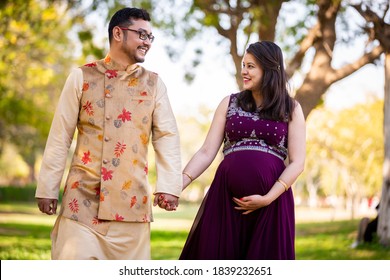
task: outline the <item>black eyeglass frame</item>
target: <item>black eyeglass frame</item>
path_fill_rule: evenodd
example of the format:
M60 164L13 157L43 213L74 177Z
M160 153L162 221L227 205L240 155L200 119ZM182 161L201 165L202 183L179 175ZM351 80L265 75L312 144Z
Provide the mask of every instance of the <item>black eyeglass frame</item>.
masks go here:
M155 36L151 34L148 34L144 31L131 29L129 28L118 26L121 30L123 30L135 32L139 34L139 39L143 40L144 42L147 39L149 39L152 44L155 38Z

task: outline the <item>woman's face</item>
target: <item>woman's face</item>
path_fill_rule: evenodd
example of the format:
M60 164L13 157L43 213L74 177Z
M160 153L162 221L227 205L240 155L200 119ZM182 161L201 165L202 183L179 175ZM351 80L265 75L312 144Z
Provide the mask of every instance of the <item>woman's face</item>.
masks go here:
M243 89L245 90L249 90L253 92L259 92L260 90L260 85L263 74L263 71L255 57L251 54L249 53L245 53L243 58L242 63L241 75L243 79Z

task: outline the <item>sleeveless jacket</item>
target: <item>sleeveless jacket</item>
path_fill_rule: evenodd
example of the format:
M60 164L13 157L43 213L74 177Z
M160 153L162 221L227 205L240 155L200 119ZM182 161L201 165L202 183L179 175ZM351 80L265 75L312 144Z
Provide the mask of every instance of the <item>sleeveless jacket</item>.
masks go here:
M181 189L180 145L176 123L163 85L163 92L158 92L157 84L162 83L157 74L149 71L138 65L129 66L125 71L118 71L117 65L107 56L104 60L100 60L81 67L83 79L82 92L79 98L77 126L77 142L65 186L60 215L76 220L104 234L108 228L107 221L140 222L152 222L152 189L148 182L148 165L147 158L150 137L156 153L157 177L157 192L164 192L179 196ZM39 195L40 185L38 185L36 197L43 197ZM48 160L44 155L44 162Z

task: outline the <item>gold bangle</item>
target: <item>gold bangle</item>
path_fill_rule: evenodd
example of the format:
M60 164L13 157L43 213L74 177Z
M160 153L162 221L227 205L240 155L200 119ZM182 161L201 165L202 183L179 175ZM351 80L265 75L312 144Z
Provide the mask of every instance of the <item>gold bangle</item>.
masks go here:
M287 191L289 187L288 186L284 181L279 178L278 180L277 178L277 182L278 182L283 185L283 186L285 189L285 191Z
M185 175L190 179L191 182L195 179L187 173L183 172L181 173Z

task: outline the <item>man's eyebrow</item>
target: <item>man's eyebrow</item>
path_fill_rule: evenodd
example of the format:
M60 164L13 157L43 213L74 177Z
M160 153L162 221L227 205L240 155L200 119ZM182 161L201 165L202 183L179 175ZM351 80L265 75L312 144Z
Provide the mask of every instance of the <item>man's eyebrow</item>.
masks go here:
M152 34L152 32L150 33L146 32L148 31L142 28L139 28L138 31L141 31L147 34Z

